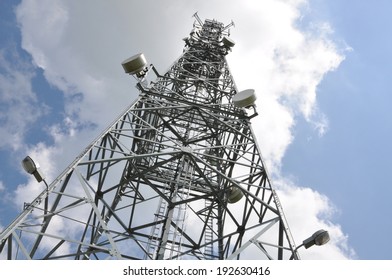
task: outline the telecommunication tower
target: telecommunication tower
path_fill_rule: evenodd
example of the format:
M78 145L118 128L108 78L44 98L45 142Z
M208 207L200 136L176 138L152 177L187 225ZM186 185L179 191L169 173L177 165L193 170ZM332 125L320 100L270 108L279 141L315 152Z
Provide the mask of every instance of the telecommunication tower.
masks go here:
M148 65L143 54L135 55L122 63L125 72L135 77L140 94L138 98L51 183L47 185L33 162L26 161L26 170L45 182L46 188L34 201L25 205L24 210L0 235L0 257L4 259L209 259L298 259L296 248L277 195L269 180L251 125L252 118L257 116L254 90L238 91L225 58L235 44L229 37L229 31L233 24L225 25L215 20L202 20L195 14L195 21L190 35L185 40L184 52L162 76L153 65ZM152 75L157 78L150 82L146 81Z

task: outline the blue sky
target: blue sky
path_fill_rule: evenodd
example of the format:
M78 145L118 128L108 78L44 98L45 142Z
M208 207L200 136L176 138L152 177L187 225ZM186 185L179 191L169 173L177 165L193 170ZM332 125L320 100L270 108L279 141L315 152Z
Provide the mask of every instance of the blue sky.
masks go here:
M321 110L328 116L329 130L323 137L317 138L307 125L300 121L296 128L294 143L289 147L283 162L283 173L293 175L302 184L315 187L330 198L340 211L336 218L349 235L350 244L354 247L359 257L365 259L391 259L390 247L384 237L392 235L392 224L389 218L391 211L391 183L390 174L392 163L391 133L392 133L390 72L392 74L392 40L390 28L391 20L389 15L392 7L390 1L350 1L316 1L322 8L315 16L326 18L334 28L336 40L342 40L352 48L337 71L328 74L320 85L318 99Z
M114 1L106 5L104 1L90 2L48 1L45 6L35 1L0 1L0 165L0 228L11 222L26 201L35 197L40 187L24 174L20 166L21 159L28 154L37 158L48 177L52 179L107 125L118 115L127 102L131 102L137 95L134 85L123 73L120 64L122 60L144 49L147 58L163 71L181 54L183 43L181 39L189 33L193 22L191 15L198 10L201 18L215 18L229 24L232 18L236 24L231 33L237 44L228 58L231 69L239 87L254 87L258 93L259 120L255 121L255 128L266 161L276 185L281 188L283 206L297 244L322 225L332 233L330 247L316 249L312 252L300 252L304 258L339 259L343 258L366 259L392 259L391 249L384 237L392 235L392 224L389 219L392 209L389 199L392 195L390 173L392 165L390 141L392 131L390 85L392 37L388 29L392 24L389 14L392 9L391 1L329 1L325 0L295 1L244 1L240 8L235 1L212 1L207 4L191 1L187 4L174 0L155 5L153 1ZM127 9L139 11L134 20L127 17ZM138 17L148 12L149 16L141 21Z

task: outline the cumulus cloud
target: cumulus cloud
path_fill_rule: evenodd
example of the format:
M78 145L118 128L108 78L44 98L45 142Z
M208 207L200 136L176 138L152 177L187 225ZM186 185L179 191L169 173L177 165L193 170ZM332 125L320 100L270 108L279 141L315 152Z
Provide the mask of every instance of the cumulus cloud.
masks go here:
M20 149L24 141L24 137L30 125L36 121L41 116L45 114L46 108L43 106L39 106L36 94L34 92L31 85L34 74L32 67L22 58L18 54L14 47L11 46L7 48L0 49L0 133L2 141L0 141L0 148L10 148L14 151Z
M319 109L317 103L317 87L327 73L336 69L345 57L331 39L331 27L327 24L316 24L306 29L298 28L296 23L301 19L301 8L308 3L304 1L258 1L244 0L240 5L235 1L219 1L209 2L191 1L185 5L181 0L164 3L153 1L116 1L109 4L104 1L22 1L16 11L21 30L23 48L30 53L35 64L42 69L48 82L62 91L65 96L65 117L63 123L51 127L48 132L55 142L53 146L39 144L31 148L31 153L38 157L41 165L50 168L46 171L52 177L92 140L91 135L97 133L123 109L124 105L136 97L137 91L130 89L131 83L123 73L120 64L122 60L135 53L144 51L150 63L154 63L158 69L165 69L181 53L182 45L181 38L189 33L192 23L191 15L197 10L202 18L214 18L228 24L232 18L237 25L232 31L232 37L237 43L233 52L228 58L231 70L239 89L255 88L258 95L257 105L260 116L253 120L256 135L268 169L277 183L286 213L294 235L301 239L321 227L329 230L333 238L327 250L314 250L305 257L338 259L349 258L354 255L341 228L332 222L335 208L328 198L309 188L297 186L281 177L280 172L283 157L294 136L292 132L297 118L302 117L312 125L321 137L328 129L328 118ZM18 201L26 201L28 190L38 187L33 181L19 187L17 193ZM33 98L32 89L28 89L29 98ZM31 112L33 122L35 112Z
M271 172L279 169L285 151L292 141L292 129L297 118L303 118L314 127L318 135L322 136L328 129L328 118L319 109L317 102L317 87L327 73L336 69L344 59L344 53L330 40L331 28L326 24L312 24L312 26L300 31L296 23L302 19L300 9L305 1L267 1L266 7L262 5L247 5L250 20L243 21L236 29L233 38L239 37L240 43L236 45L236 54L229 57L231 68L240 90L250 87L255 88L258 96L257 106L261 116L257 121L261 124L256 126L257 134L265 157L269 162Z
M321 247L315 246L308 250L301 250L301 256L305 259L348 259L356 258L356 252L349 246L348 237L344 233L340 226L331 222L334 216L338 214L338 210L329 199L329 198L308 187L299 187L286 178L275 179L274 183L279 189L279 197L285 209L285 214L290 224L291 231L295 234L297 245L299 245L313 233L320 229L328 230L331 239L329 243Z
M148 14L149 4L142 5L126 1L114 3L108 3L104 1L86 1L82 3L55 0L51 1L23 1L16 10L16 14L21 27L22 37L22 47L31 54L35 63L41 68L48 82L62 91L66 99L65 108L66 114L81 123L90 125L94 123L103 126L116 116L125 107L124 100L125 104L133 100L137 95L134 90L129 90L130 85L129 77L124 74L120 64L126 58L141 51L148 53L156 53L157 57L166 51L158 48L159 42L154 41L154 36L146 36L150 31L144 26L147 21L142 15ZM145 39L151 44L146 46ZM135 8L143 11L135 12ZM133 16L128 15L133 12Z

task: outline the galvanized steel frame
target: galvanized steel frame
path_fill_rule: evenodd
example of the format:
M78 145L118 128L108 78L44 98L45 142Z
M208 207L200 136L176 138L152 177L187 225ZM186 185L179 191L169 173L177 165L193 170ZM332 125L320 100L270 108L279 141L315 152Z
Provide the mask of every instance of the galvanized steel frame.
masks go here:
M137 100L132 104L57 177L34 201L26 206L24 211L0 235L0 257L10 259L237 259L241 258L278 259L298 258L293 240L277 195L270 182L251 125L251 119L257 115L255 108L236 108L230 100L238 92L225 57L231 49L222 43L222 38L229 35L229 27L212 19L202 22L197 15L193 31L186 40L185 51L163 76L151 64L146 71L157 76L154 82L148 84L144 75L137 77L140 94ZM235 190L241 193L242 198L234 203L229 199ZM48 196L50 209L43 209L41 203Z

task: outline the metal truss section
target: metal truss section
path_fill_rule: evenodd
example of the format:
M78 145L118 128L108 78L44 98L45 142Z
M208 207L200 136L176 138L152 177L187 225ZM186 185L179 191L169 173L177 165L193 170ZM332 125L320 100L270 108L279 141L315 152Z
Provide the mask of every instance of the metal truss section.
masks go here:
M229 35L229 29L233 24L226 26L214 20L201 21L196 14L196 21L190 36L186 39L184 52L165 74L161 75L152 65L141 75L137 75L140 96L94 141L34 201L26 206L24 211L0 235L0 257L8 259L224 259L298 259L293 241L277 196L269 181L251 126L251 118L257 115L255 108L237 108L232 101L233 96L238 92L225 58L231 47L221 41ZM145 78L154 71L157 78L147 85ZM50 205L45 210L41 202L47 197Z

